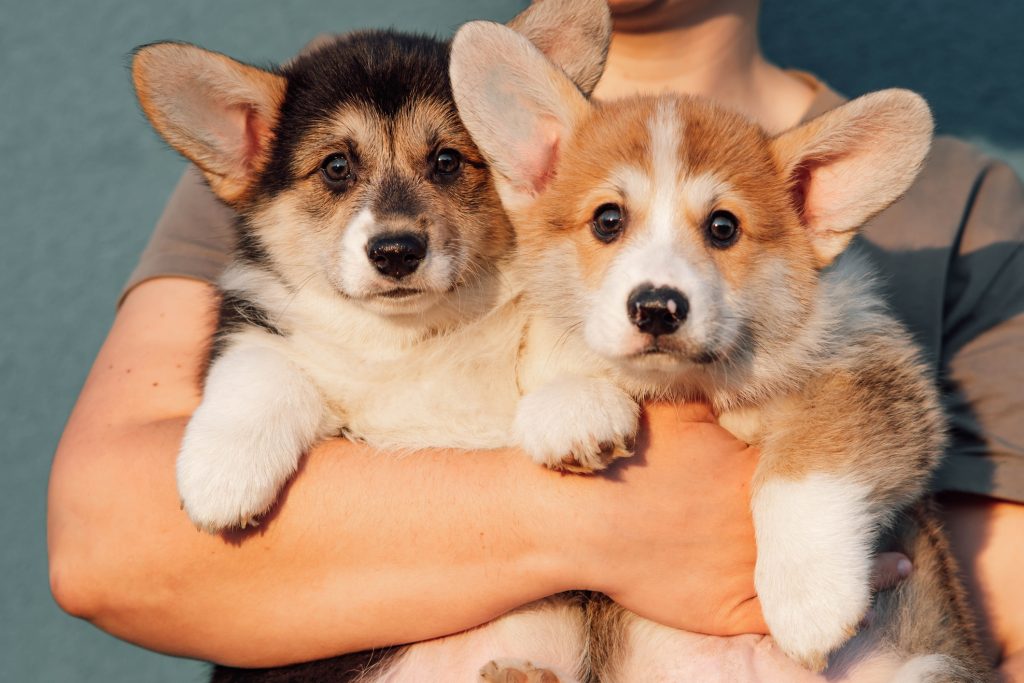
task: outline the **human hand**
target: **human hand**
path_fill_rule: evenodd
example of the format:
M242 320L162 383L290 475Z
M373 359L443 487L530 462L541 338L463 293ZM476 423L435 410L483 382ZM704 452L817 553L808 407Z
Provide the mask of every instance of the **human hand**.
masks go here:
M649 404L645 410L635 456L614 466L607 475L587 478L582 482L584 512L575 539L568 539L578 570L585 574L586 586L605 593L624 607L658 623L691 631L724 636L745 633L768 633L752 581L756 555L749 489L759 452L719 426L710 410L702 404ZM909 559L897 553L884 553L876 561L875 588L882 591L898 584L909 572Z

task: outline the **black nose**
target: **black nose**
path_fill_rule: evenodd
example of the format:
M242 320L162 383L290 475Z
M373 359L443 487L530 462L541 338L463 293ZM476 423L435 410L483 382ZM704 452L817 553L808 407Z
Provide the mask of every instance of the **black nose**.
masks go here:
M632 323L642 332L655 336L674 333L686 319L688 312L688 300L683 294L674 288L666 287L655 288L649 285L642 285L633 290L627 301L627 312Z
M398 279L402 278L414 272L425 257L427 252L427 242L419 236L411 233L401 233L380 236L372 240L368 245L367 250L368 258L374 266L381 274Z

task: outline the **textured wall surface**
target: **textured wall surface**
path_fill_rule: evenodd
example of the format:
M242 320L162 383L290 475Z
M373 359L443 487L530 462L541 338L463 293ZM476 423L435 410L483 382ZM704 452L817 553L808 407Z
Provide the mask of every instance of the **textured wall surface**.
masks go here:
M524 0L397 0L355 1L183 0L96 0L86 3L50 0L30 3L0 0L0 402L0 577L0 681L201 681L204 665L153 654L118 641L61 613L48 595L45 548L45 493L47 472L62 426L113 315L116 296L184 163L158 141L136 109L126 68L127 54L136 45L165 38L188 40L256 63L285 59L316 33L372 26L388 26L447 34L462 21L473 18L508 19ZM1024 142L1024 58L1019 37L1024 26L1024 4L1011 0L993 0L982 5L944 0L883 0L791 2L766 0L763 25L765 49L779 64L811 70L848 95L895 84L920 90L932 101L941 129L980 141L1022 167Z

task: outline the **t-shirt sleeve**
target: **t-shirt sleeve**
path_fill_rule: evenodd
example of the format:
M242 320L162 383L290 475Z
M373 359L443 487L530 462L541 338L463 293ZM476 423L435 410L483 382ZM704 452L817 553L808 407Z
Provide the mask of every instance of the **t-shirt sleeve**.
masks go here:
M226 266L234 241L233 223L235 219L234 212L219 201L208 187L197 169L189 165L174 191L136 267L129 278L119 298L119 304L132 288L148 279L164 276L186 277L214 283Z
M1024 502L1024 186L1010 167L998 163L989 165L979 177L949 266L943 321L942 379L950 424L951 446L937 482L939 489L962 491Z

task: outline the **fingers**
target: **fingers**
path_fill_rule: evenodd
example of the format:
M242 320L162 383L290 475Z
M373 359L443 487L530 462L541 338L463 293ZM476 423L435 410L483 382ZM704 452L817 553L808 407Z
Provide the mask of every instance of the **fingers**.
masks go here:
M875 591L885 591L895 587L912 573L912 565L908 557L902 553L888 552L881 553L876 557L872 584Z

